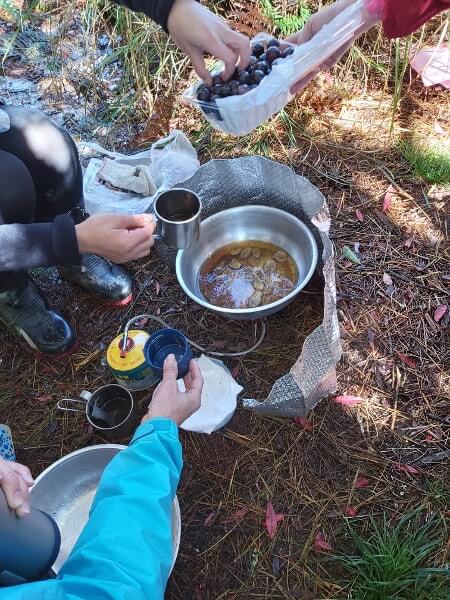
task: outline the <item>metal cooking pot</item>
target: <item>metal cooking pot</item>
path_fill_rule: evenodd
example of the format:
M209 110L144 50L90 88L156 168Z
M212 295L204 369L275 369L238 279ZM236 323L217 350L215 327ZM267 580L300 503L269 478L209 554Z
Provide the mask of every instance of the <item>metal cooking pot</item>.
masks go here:
M248 205L225 210L213 215L202 222L200 239L193 246L178 252L176 262L176 273L178 281L186 294L199 304L218 314L233 319L255 319L268 316L279 311L291 302L306 285L314 273L318 259L318 248L313 235L309 229L301 220L287 212L271 207L259 205ZM233 242L242 242L247 240L264 241L277 245L290 254L297 266L299 275L295 287L289 294L273 303L253 308L230 309L212 305L203 296L199 287L199 275L202 264L218 249Z
M62 565L72 550L82 530L88 519L90 508L103 472L106 467L119 451L127 447L115 444L104 444L86 447L68 454L51 465L37 477L30 493L32 507L43 511L51 515L57 524L61 534L61 548L53 566L53 572L58 573ZM177 497L175 497L172 507L173 568L178 552L181 533L181 516Z

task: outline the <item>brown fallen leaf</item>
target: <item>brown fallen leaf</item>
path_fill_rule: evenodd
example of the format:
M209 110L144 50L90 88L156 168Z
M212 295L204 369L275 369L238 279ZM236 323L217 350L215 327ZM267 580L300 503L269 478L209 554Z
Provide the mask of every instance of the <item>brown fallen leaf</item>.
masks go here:
M383 276L383 283L388 286L392 286L393 285L393 281L391 277L388 273L384 273Z
M446 135L446 133L438 121L435 121L433 127L435 132L439 135Z
M356 209L355 212L356 216L358 220L358 221L363 222L364 220L364 216L362 212L358 209Z
M444 304L442 304L438 306L434 312L434 321L438 323L447 312L448 310L448 306Z
M217 515L217 513L215 512L211 512L206 518L204 522L204 526L207 527L211 527L214 522Z
M317 552L324 551L331 551L332 547L330 543L326 541L326 540L325 536L323 532L318 532L315 537L314 544L314 550L319 551Z
M364 401L363 400L363 399L359 397L350 395L341 395L334 398L334 402L341 405L353 406L359 404Z
M393 195L394 190L392 186L390 185L387 190L384 197L383 204L383 212L387 212L391 206Z
M359 489L367 487L370 483L369 479L368 479L364 477L358 477L355 482L354 488Z
M247 507L242 507L233 512L230 516L223 520L223 524L230 524L241 521L247 514L249 510Z
M419 474L420 472L419 470L411 465L399 463L395 463L395 468L400 471L404 472L408 474Z
M358 511L354 506L348 505L345 510L345 515L349 517L354 517L357 515Z
M396 353L398 357L401 361L412 369L414 369L418 366L415 360L401 352L397 351Z
M272 502L269 500L266 507L266 514L265 523L269 538L269 539L273 539L274 535L275 535L278 524L280 522L284 519L284 515L275 513L275 511Z
M53 395L51 394L43 394L37 397L38 402L39 401L45 403L49 402L49 401L53 400Z
M160 292L160 287L161 289L160 283L157 281L155 281L155 292L156 296L158 296Z
M301 428L306 430L307 431L312 431L313 427L312 425L307 418L301 417L296 417L294 418L293 419L294 423Z

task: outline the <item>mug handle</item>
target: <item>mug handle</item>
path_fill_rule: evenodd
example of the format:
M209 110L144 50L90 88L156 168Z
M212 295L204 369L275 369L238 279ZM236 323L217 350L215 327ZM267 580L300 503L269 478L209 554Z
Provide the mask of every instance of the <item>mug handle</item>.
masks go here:
M60 400L57 404L57 408L62 411L67 412L72 412L85 413L86 406L93 394L85 390L80 393L80 398L76 399L65 398ZM67 408L71 404L83 404L85 408L83 411L77 408Z
M163 238L160 232L160 222L156 217L154 213L152 211L151 215L155 224L155 230L153 234L152 235L153 239L159 241L163 240Z

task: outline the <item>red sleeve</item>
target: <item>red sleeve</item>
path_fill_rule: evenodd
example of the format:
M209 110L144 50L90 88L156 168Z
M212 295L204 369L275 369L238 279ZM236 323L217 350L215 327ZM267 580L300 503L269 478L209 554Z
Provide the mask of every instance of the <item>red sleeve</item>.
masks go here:
M389 38L403 37L411 33L416 30L438 13L450 8L450 0L384 0L383 21L384 34Z

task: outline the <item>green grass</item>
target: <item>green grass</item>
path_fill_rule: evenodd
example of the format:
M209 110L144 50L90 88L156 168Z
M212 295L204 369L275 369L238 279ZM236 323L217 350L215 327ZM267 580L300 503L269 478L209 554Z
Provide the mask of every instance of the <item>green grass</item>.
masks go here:
M354 600L447 600L450 596L450 570L445 567L435 567L436 556L445 542L446 536L444 520L434 516L427 520L423 514L416 511L406 515L395 525L388 522L385 515L379 524L371 517L366 531L358 531L349 524L350 538L356 551L354 555L343 555L332 557L348 571L349 577L345 583L350 591L348 597Z
M281 11L274 6L270 0L258 0L262 11L265 15L274 25L280 33L282 37L288 36L300 30L303 26L311 13L308 7L304 1L299 1L297 4L297 10L293 13L289 13L285 11Z
M450 487L447 482L437 478L427 481L427 487L426 485L425 493L436 508L440 508L446 511L450 505Z
M412 167L417 174L428 183L437 184L445 184L450 183L450 147L442 142L442 149L436 145L430 146L415 141L411 139L406 139L399 142L399 148L403 157Z

